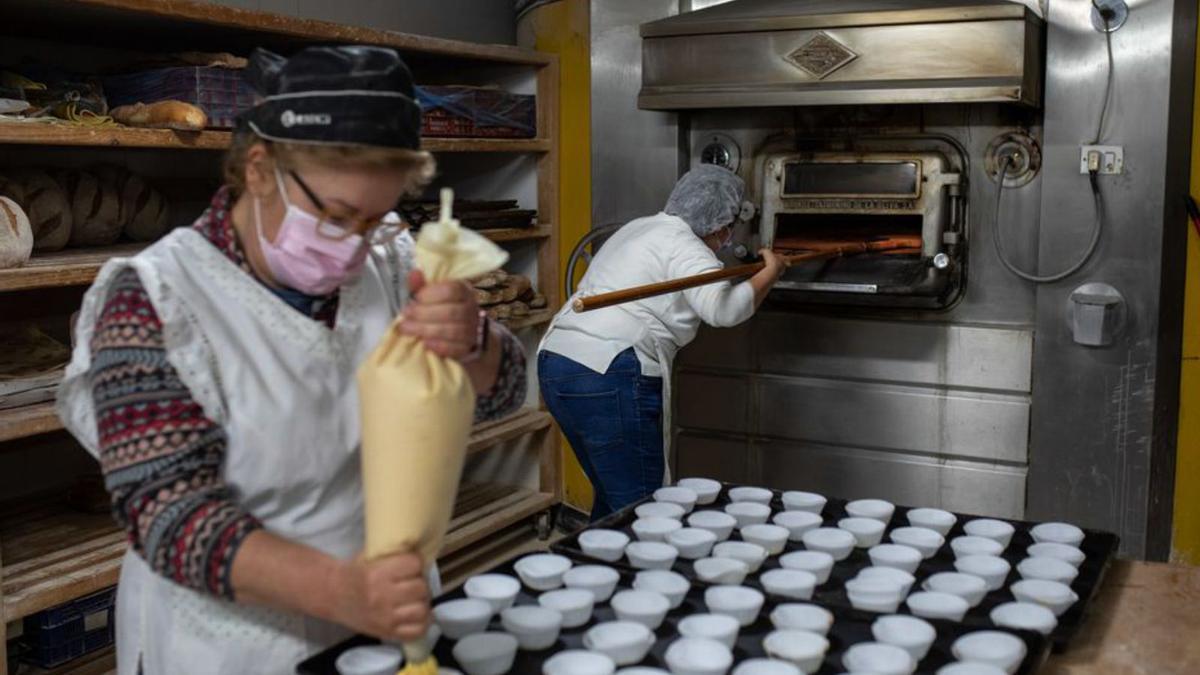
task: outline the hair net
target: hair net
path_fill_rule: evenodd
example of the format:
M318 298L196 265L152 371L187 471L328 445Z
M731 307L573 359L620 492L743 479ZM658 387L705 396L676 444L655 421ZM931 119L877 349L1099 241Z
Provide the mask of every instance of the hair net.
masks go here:
M665 213L676 216L686 221L698 236L706 236L733 222L741 210L744 191L744 181L729 169L707 164L703 164L688 172L676 183L664 209Z

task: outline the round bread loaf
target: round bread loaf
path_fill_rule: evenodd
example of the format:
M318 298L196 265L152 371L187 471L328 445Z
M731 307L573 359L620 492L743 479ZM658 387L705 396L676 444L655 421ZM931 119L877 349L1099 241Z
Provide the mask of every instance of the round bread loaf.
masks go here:
M102 246L111 244L118 239L122 230L119 209L119 202L115 188L106 181L89 172L72 170L66 170L56 174L57 178L67 194L71 208L73 223L69 244L73 246Z
M158 238L168 229L168 203L158 191L153 188L141 177L118 166L106 165L96 168L102 178L107 178L115 187L120 203L120 218L126 236L137 241L148 241Z
M108 184L111 188L116 197L117 207L117 220L122 228L128 223L128 217L122 198L125 186L134 174L122 166L111 164L101 164L90 167L89 171L100 181Z
M28 217L32 229L34 240L33 249L40 251L50 251L62 249L70 238L73 221L72 213L64 190L47 172L40 170L23 170L12 174L13 178L21 183L24 192L23 201L19 202Z
M24 211L14 200L4 196L0 196L0 269L18 267L24 264L30 257L33 246L33 233L28 219Z

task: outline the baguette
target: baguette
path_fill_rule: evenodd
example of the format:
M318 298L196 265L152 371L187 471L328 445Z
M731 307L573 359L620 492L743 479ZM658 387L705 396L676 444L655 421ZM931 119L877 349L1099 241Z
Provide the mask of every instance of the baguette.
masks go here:
M203 110L194 105L180 101L169 100L148 104L140 103L122 106L112 109L109 114L119 123L134 127L165 128L186 131L200 131L206 127L208 120Z

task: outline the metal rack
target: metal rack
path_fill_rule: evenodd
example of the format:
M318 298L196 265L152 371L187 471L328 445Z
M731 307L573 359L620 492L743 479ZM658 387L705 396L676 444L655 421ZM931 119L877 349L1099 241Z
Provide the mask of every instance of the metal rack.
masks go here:
M483 231L485 235L507 247L523 247L521 258L536 266L536 286L552 309L560 304L558 261L558 62L555 56L509 46L476 44L302 19L187 0L164 3L139 0L13 0L0 9L0 33L106 49L120 48L130 36L147 37L138 48L145 51L191 49L244 52L256 44L287 51L309 43L365 43L394 47L408 58L418 81L506 73L535 80L537 99L537 136L530 139L423 138L423 148L439 155L477 153L493 156L511 153L533 157L539 223L530 228ZM0 507L0 675L6 675L6 623L116 583L126 538L108 515L76 512L57 500L39 497L19 500ZM561 471L557 432L539 402L503 419L476 426L468 450L477 454L518 441L535 450L539 462L537 487L463 482L442 555L485 544L488 537L548 511L561 497ZM230 146L230 131L181 132L125 128L86 129L62 125L0 124L0 147L53 147L58 158L65 152L147 151L188 157L209 156ZM37 255L21 268L0 270L0 303L7 293L29 294L82 292L108 258L135 254L143 245L121 244L109 247L76 249ZM50 402L0 412L0 452L20 449L24 440L62 430ZM101 673L110 670L115 659L110 650L80 659L78 668L66 666L53 672ZM505 322L517 334L543 329L554 313L547 309Z

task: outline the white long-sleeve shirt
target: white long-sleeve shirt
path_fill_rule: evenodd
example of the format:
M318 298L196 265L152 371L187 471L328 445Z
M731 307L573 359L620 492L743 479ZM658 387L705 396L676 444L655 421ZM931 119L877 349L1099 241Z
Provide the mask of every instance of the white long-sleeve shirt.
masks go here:
M750 318L754 311L754 292L748 283L720 282L583 313L574 312L568 299L538 348L565 356L599 373L604 373L617 354L631 346L635 348L644 376L662 376L676 350L694 340L701 321L720 328L736 325ZM577 291L577 295L591 295L713 271L724 267L719 259L682 219L661 213L632 221L621 228L605 243L589 265ZM667 358L667 364L660 364L660 353Z

